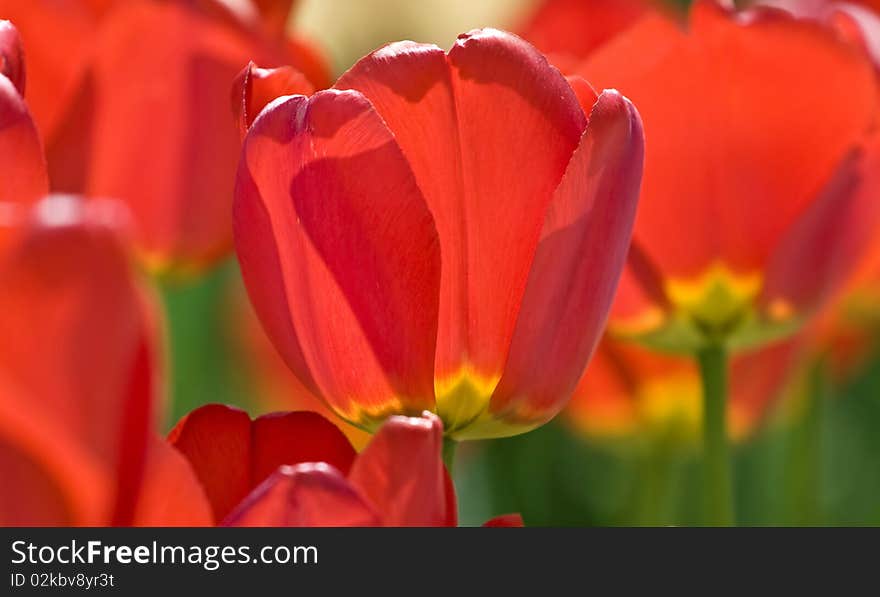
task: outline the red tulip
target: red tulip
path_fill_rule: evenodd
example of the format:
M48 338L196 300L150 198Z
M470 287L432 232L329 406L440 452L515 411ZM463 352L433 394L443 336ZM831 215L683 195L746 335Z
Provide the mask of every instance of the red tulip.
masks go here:
M322 85L327 79L312 54L303 60L278 30L254 18L256 13L245 10L247 2L234 5L216 0L134 0L102 2L90 8L84 3L51 3L40 0L0 0L0 12L18 24L26 43L32 97L46 144L53 190L80 193L90 197L113 197L125 201L133 215L135 240L139 255L152 271L182 273L204 267L226 255L232 247L231 205L234 172L241 142L232 125L226 93L236 74L252 59L268 64L305 64Z
M605 46L584 63L580 72L603 84L617 86L639 105L650 141L646 154L645 176L630 261L610 324L613 331L671 350L693 351L707 343L723 342L730 348L747 347L789 333L839 289L864 247L864 238L855 239L866 197L857 192L866 165L864 144L877 113L877 88L871 66L864 54L828 29L780 11L764 9L738 14L701 0L692 7L688 32L660 17L649 17Z
M245 141L237 182L234 218L237 251L252 303L276 348L304 383L346 419L371 429L389 415L436 411L452 438L504 436L545 423L565 404L602 330L629 240L641 170L642 136L638 115L628 100L611 90L596 96L582 80L576 83L588 115L565 79L531 46L511 35L490 29L462 35L448 54L434 46L403 42L389 45L363 58L328 91L274 101L255 120Z
M612 438L637 434L679 435L688 441L699 437L703 404L699 371L690 358L676 355L663 355L633 344L620 342L606 336L587 368L566 410L568 418L578 430L589 436ZM792 370L797 363L801 346L790 341L732 358L731 366L731 384L727 419L729 437L739 440L755 432L781 394Z
M129 524L154 519L155 511L143 499L142 486L163 484L183 460L165 451L151 439L157 390L154 348L156 324L149 299L133 276L118 234L118 211L98 202L84 203L76 198L55 196L43 200L18 223L21 229L14 242L0 254L0 327L7 341L0 344L0 474L6 484L0 503L0 525L90 525ZM192 521L184 508L162 524Z

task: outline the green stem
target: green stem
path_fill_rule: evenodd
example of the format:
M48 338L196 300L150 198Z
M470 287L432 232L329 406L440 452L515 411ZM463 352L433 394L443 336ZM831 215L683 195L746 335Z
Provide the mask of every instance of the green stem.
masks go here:
M443 461L451 477L453 473L455 457L458 442L448 437L443 437L442 457Z
M820 524L821 520L820 495L821 485L821 452L823 409L825 396L827 392L827 381L824 370L824 364L820 358L811 366L806 382L803 417L793 434L793 438L790 459L792 504L795 515L795 524L807 526Z
M710 345L700 351L697 356L701 376L703 392L703 459L704 523L708 526L730 526L734 524L732 497L732 482L731 465L727 437L726 412L728 388L728 372L727 353L721 345Z

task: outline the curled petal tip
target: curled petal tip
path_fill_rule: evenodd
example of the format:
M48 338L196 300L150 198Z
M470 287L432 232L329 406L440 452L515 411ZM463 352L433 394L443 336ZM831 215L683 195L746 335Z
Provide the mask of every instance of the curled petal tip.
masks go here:
M19 93L23 96L25 92L25 63L19 33L13 24L7 20L0 20L0 74L8 78L13 84Z

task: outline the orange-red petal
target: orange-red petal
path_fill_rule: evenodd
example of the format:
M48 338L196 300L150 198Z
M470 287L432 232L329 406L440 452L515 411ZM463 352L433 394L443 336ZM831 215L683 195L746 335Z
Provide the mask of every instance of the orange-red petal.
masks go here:
M135 505L131 525L146 527L167 527L184 526L188 527L211 526L215 523L211 507L204 490L186 458L163 439L151 436L142 487Z
M48 179L42 143L27 106L12 81L4 76L0 76L0 178L4 182L0 186L0 203L31 204L42 198L48 192Z
M629 101L615 91L605 91L599 97L590 115L589 124L548 209L520 310L508 360L489 408L494 416L533 425L547 420L562 408L577 383L602 332L628 250L638 198L644 149L644 137L638 113Z
M269 527L368 527L381 525L381 518L359 492L351 486L342 474L332 467L323 463L309 463L282 467L254 491L223 523L227 526Z
M737 273L762 271L783 235L800 218L871 121L876 105L876 86L871 66L860 52L817 23L797 20L781 11L762 11L736 17L712 2L702 0L692 6L689 32L680 31L673 22L648 17L598 50L580 69L592 83L618 88L639 106L648 138L643 189L635 238L665 276L694 277L719 260Z
M211 503L216 520L222 520L256 487L283 465L294 465L305 462L323 462L347 473L356 454L346 438L334 425L316 413L304 412L278 413L262 416L252 422L244 411L223 405L211 404L199 408L186 415L169 434L169 442L187 457L202 484Z
M349 478L350 483L365 496L381 515L385 526L445 526L450 522L449 508L454 508L455 504L448 504L445 468L441 459L443 427L437 416L426 412L422 418L393 416L386 421L354 463Z
M314 90L312 84L297 70L289 66L268 69L259 67L251 61L239 74L233 83L232 92L232 106L238 122L241 134L243 139L255 118L266 105L276 98L285 95L310 95Z
M0 75L4 76L12 82L20 95L24 96L26 75L24 59L20 37L17 30L9 20L0 20Z
M237 252L250 298L271 339L294 372L345 417L367 425L391 412L409 412L433 407L433 357L437 323L437 302L440 272L440 255L434 223L410 169L393 136L369 102L357 91L322 91L309 98L294 96L273 102L256 119L245 141L237 183L234 217Z

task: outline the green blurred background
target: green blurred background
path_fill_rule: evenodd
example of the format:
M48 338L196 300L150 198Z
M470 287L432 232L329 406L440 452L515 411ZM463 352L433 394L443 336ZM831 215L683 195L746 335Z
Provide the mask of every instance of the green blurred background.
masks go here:
M528 525L696 524L699 511L697 452L664 437L643 437L602 443L579 436L559 420L540 429L512 439L468 443L460 448L455 471L462 525L475 525L498 513L521 512ZM825 388L811 417L771 417L749 441L735 447L736 515L739 524L880 525L880 355L875 351L867 366L846 384ZM206 276L190 283L163 285L170 347L169 392L172 397L166 429L192 408L207 402L237 404L253 411L260 400L257 387L241 357L232 305L241 281L236 261L230 260ZM458 33L480 25L514 28L536 4L530 0L307 0L301 3L293 25L325 47L338 73L357 58L387 41L406 38L434 42L448 48Z

